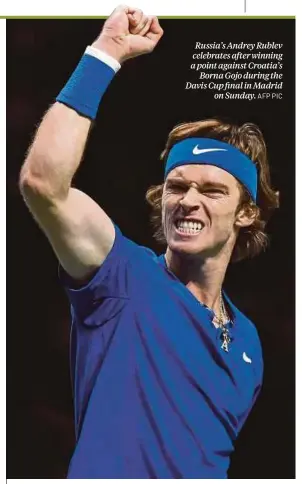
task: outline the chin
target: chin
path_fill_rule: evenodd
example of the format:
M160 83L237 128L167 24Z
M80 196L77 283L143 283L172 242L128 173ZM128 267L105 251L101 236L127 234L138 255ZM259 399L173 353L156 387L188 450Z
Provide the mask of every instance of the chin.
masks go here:
M201 245L200 242L196 241L178 241L171 239L168 242L169 249L173 252L185 256L199 256L207 252L207 250L204 246L204 244Z

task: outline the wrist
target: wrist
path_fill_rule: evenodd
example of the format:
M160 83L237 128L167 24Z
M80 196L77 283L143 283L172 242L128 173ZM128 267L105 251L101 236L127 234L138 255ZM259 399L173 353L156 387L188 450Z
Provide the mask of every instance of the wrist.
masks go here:
M65 86L56 98L57 101L67 105L79 113L91 119L95 119L100 101L107 88L114 76L116 71L110 64L107 58L107 62L99 60L98 56L85 53L82 57L78 65ZM118 64L116 60L111 59L113 61ZM101 55L102 53L97 54Z
M84 53L90 55L98 59L102 62L106 64L110 67L115 71L115 74L121 68L121 64L114 58L108 54L101 50L95 47L89 46L88 45Z
M91 44L91 47L95 48L103 52L114 59L120 64L125 60L125 55L124 36L120 35L115 37L110 37L103 33L96 41Z

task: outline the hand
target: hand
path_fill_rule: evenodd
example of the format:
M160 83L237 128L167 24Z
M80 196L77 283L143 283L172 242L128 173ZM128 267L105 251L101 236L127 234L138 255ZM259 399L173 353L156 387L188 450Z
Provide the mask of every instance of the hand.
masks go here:
M106 21L100 35L95 41L92 46L101 50L114 57L117 61L121 63L128 59L144 54L152 52L163 34L163 31L159 24L157 17L144 15L141 10L123 5L117 7Z

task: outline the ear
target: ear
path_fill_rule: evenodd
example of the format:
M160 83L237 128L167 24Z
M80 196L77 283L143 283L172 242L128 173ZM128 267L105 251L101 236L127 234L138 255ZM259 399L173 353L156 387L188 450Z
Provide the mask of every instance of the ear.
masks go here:
M259 209L256 205L249 203L248 204L244 204L244 205L237 213L235 219L235 224L238 228L247 227L253 224L255 220L259 214Z

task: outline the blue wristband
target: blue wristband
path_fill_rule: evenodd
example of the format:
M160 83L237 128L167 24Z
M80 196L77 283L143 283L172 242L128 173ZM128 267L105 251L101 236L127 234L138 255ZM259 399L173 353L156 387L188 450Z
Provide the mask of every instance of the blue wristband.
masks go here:
M111 81L115 74L115 71L105 63L91 55L84 54L77 67L64 87L57 97L56 100L67 105L81 114L95 120L101 99Z

